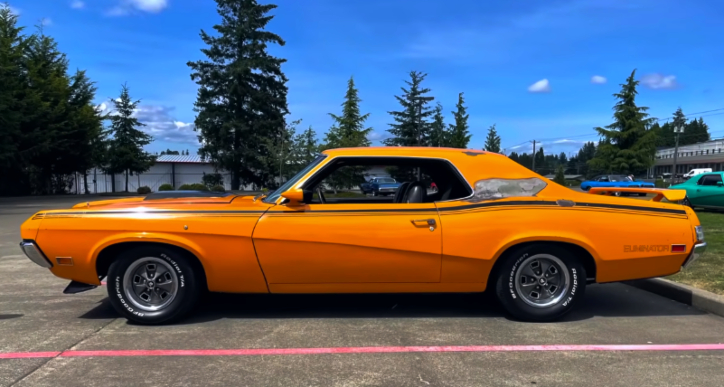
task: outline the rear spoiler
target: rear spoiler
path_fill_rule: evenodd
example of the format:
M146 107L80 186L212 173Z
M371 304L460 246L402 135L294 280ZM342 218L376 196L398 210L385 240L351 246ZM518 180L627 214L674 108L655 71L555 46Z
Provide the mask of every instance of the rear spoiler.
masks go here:
M654 188L638 187L591 187L588 192L592 194L598 194L613 195L613 193L618 192L638 193L655 194L656 196L650 200L658 202L663 198L670 202L678 202L682 200L686 197L686 191L677 189Z

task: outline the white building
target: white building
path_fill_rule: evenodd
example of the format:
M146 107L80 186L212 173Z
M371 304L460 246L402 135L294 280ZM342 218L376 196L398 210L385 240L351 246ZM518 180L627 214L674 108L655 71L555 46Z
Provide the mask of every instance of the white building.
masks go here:
M724 167L724 139L717 139L712 141L680 146L678 147L677 166L677 174L683 174L695 168L712 168L713 171L721 171ZM663 173L672 173L675 149L676 148L663 148L656 151L656 157L654 169L655 176L659 176Z
M171 184L176 189L185 184L201 183L204 174L210 174L217 173L210 162L203 160L198 155L162 155L157 158L156 162L148 171L141 174L128 177L128 192L135 192L140 186L148 186L153 192L157 192L159 187L164 184ZM88 176L88 187L91 193L99 193L112 192L112 177L99 170L91 170ZM125 175L115 175L115 192L125 191ZM230 190L231 174L225 171L218 171L222 175L224 188ZM79 181L82 193L82 175ZM244 187L241 189L251 189L251 187Z

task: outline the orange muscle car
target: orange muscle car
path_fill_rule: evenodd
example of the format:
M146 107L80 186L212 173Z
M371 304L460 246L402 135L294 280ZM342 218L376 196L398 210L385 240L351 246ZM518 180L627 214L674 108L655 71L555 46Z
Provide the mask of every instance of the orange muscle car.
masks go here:
M73 293L97 287L105 276L111 304L127 319L146 324L169 322L191 311L202 291L240 293L329 293L482 292L490 288L508 312L520 319L531 321L553 320L567 313L582 299L586 285L670 275L676 273L699 257L706 247L699 220L690 208L672 203L684 198L685 191L627 188L631 192L659 194L652 200L612 197L599 188L584 194L559 185L499 154L472 150L437 148L375 147L327 150L270 195L245 196L183 191L156 193L143 197L81 203L70 209L39 211L21 226L23 251L34 262L49 269L55 275L72 281L65 292ZM340 191L381 174L402 183L394 196L377 197ZM439 189L428 190L432 181Z

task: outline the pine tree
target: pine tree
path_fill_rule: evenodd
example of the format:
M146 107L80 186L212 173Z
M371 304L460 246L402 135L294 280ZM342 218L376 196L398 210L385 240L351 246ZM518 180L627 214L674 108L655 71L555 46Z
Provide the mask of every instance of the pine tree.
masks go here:
M712 139L711 138L708 125L704 122L702 117L701 116L698 120L699 135L699 139L698 137L699 142L704 142L709 141Z
M471 135L469 132L468 120L469 116L466 111L467 110L464 104L464 100L463 93L459 93L458 101L456 105L456 110L452 112L454 116L455 123L449 125L450 138L450 142L449 146L456 148L467 148Z
M11 12L8 5L0 5L0 195L20 195L29 193L27 174L25 170L28 160L29 153L35 146L31 141L24 141L23 124L26 118L27 106L25 99L28 89L27 74L25 70L25 60L24 55L30 44L31 39L23 34L24 28L17 25L18 17Z
M152 142L152 137L137 128L145 126L133 115L141 100L133 101L130 96L128 87L123 85L118 99L111 99L116 114L110 116L111 124L110 134L112 138L109 142L109 150L106 171L111 174L125 173L125 192L128 192L128 177L134 173L139 174L148 170L153 164L154 158L151 154L144 151L143 147Z
M402 87L403 94L395 97L402 107L401 111L391 111L387 113L392 115L395 123L390 125L388 132L393 136L384 141L385 145L396 146L428 146L430 143L430 137L431 125L427 119L434 114L434 110L428 107L429 102L433 101L434 97L426 95L432 90L420 86L428 74L415 71L409 72L410 80L405 82L409 88Z
M534 156L536 169L533 171L535 172L538 170L543 170L545 167L545 156L544 151L542 146L538 148L538 149Z
M656 141L656 132L650 129L655 119L648 117L647 107L640 107L636 105L635 98L638 93L636 89L639 83L635 78L635 69L624 83L620 92L613 95L619 100L614 107L614 122L604 128L595 128L604 141L598 147L599 154L588 163L596 169L610 172L629 173L639 173L644 171L652 165L654 160Z
M556 169L555 175L553 181L561 185L565 186L565 173L563 165L561 163Z
M367 139L367 135L372 131L372 128L365 128L364 123L369 116L369 113L362 115L360 109L360 105L361 100L359 96L352 77L348 80L347 89L342 107L342 115L330 114L334 121L334 125L330 128L325 137L324 149L347 147L364 147L368 146L372 143ZM364 168L347 166L341 168L336 171L327 179L327 183L335 190L346 188L351 188L358 185L364 181Z
M433 120L431 124L430 137L430 146L437 147L449 147L449 135L450 133L446 130L446 126L444 122L443 110L443 106L438 102L434 110Z
M372 127L364 128L364 122L369 118L369 113L362 115L359 104L362 101L359 96L352 77L348 80L347 89L342 106L342 115L329 114L335 122L325 136L325 149L345 147L363 147L370 146L371 142L367 139L367 135L372 131Z
M484 150L496 153L500 153L501 139L497 132L494 123L488 130L488 132L485 143Z
M255 0L216 0L218 13L223 21L213 27L219 35L213 37L202 30L200 35L207 48L201 50L208 59L186 63L192 70L191 78L200 86L194 108L198 114L195 120L195 128L202 143L198 153L213 163L216 168L231 171L231 190L239 189L241 182L259 185L270 182L262 175L256 172L264 169L264 161L269 159L270 147L266 146L266 139L276 139L281 142L285 137L285 117L288 112L286 78L280 67L286 60L269 55L267 49L270 44L285 46L285 41L281 37L267 30L267 25L273 17L268 14L278 6L271 4L261 5Z

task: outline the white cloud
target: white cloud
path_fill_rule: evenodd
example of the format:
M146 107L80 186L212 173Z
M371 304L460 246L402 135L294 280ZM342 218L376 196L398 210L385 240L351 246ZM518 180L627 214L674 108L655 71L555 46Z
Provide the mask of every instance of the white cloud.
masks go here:
M542 79L529 86L528 91L534 93L546 93L551 91L550 84L548 80L546 79Z
M594 75L591 79L591 83L596 84L604 84L608 81L607 80L605 77L597 75Z
M45 26L49 26L53 25L52 19L48 18L43 18L41 21L42 25Z
M75 0L71 2L70 6L74 9L81 9L85 7L85 3L83 1L77 0Z
M141 128L155 139L153 140L177 143L187 144L195 146L199 145L197 134L194 130L194 123L185 123L174 118L172 113L174 109L173 107L151 105L139 105L134 113L135 117L146 126Z
M15 15L17 16L21 13L20 9L4 4L0 4L0 9L9 8L10 12Z
M390 137L388 132L381 132L373 131L368 134L367 139L371 141L381 141Z
M669 90L678 88L679 86L674 75L665 75L658 73L651 74L647 74L642 76L639 82L645 87L656 90L657 89Z
M130 13L134 10L150 13L159 13L168 6L169 0L120 0L120 3L115 7L108 11L108 15L113 16L122 16Z
M102 103L96 106L96 110L102 112L106 111L108 107L107 107L106 103Z

